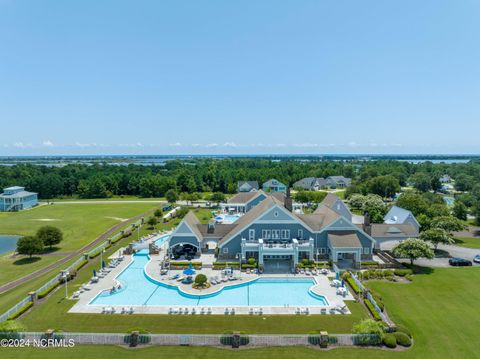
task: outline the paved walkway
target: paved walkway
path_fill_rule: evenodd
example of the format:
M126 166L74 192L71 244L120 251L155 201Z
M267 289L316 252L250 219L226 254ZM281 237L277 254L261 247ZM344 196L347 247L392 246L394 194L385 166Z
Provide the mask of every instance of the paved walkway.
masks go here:
M439 245L438 249L446 251L450 254L450 257L458 257L467 259L473 261L473 257L480 254L480 249L475 249L452 245ZM449 265L448 260L450 258L435 258L431 260L427 259L419 259L414 262L416 265L428 267L448 267L453 268ZM385 250L391 250L399 242L393 241L382 243L381 248ZM411 262L407 259L398 259L398 262L407 263ZM473 266L479 266L479 264L473 262Z
M47 266L29 274L23 277L0 286L0 294L1 294L17 287L25 283L41 276L49 272L67 262L91 250L117 232L123 228L128 224L134 222L143 217L153 212L154 208L144 213L131 218L126 221L118 223L100 235L96 239L80 249L53 263Z
M223 288L248 282L259 278L259 276L242 272L239 279L232 281L222 282L221 284L213 285L209 288L201 290L196 290L190 285L186 285L176 281L167 279L174 274L181 274L182 270L170 270L167 275L160 275L160 265L163 255L151 255L151 261L147 263L145 268L146 274L155 280L160 282L178 287L180 291L187 294L200 295L206 295L221 291ZM100 279L98 283L91 284L91 290L86 291L80 295L78 302L68 311L72 313L102 313L104 308L109 306L101 305L93 305L89 304L93 298L103 291L111 289L117 283L116 278L132 261L134 257L126 256L124 261L106 276ZM330 272L328 276L322 275L316 276L295 275L291 274L263 275L260 277L265 278L293 277L300 278L315 278L316 284L310 289L316 294L326 297L328 304L326 308L328 314L341 314L337 311L332 309L338 306L344 307L346 300L354 300L353 296L349 293L344 297L337 293L337 288L331 286L331 282L328 277L333 277L334 273ZM127 306L133 308L134 313L149 314L169 314L171 306L162 306L139 305L135 306ZM297 306L290 307L262 307L261 314L296 314ZM205 274L208 278L221 276L221 271L208 268L204 268L197 272ZM250 307L234 307L235 314L253 314L249 311L255 309ZM227 306L210 307L210 314L224 314ZM309 307L309 314L321 314L322 307ZM124 305L117 305L113 307L116 313L121 313L123 308L128 308ZM198 315L202 308L201 307L186 307L191 315L194 308ZM351 312L347 311L343 314L348 314ZM186 306L181 306L183 311ZM237 270L235 274L240 274ZM258 311L259 308L254 308Z

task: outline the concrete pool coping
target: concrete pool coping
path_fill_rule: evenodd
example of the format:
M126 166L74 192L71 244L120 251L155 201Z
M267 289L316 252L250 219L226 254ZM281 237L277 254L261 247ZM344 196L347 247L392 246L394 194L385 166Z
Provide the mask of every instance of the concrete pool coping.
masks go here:
M330 309L345 306L345 301L354 300L354 298L349 291L345 297L341 296L336 293L337 288L331 286L328 277L324 275L314 276L287 274L255 275L249 275L242 273L242 280L231 281L227 282L222 285L212 286L212 291L203 291L201 294L199 290L191 288L191 285L186 285L176 282L176 286L183 292L189 295L207 295L219 292L227 287L242 284L246 284L259 278L282 278L313 279L316 283L309 289L313 293L325 297L329 305L327 306L262 306L264 307L254 306L250 307L244 306L217 306L203 307L206 313L209 307L212 314L220 314L225 315L225 309L234 309L235 314L250 314L251 309L257 309L262 308L262 315L295 315L299 307L303 311L308 308L310 314L324 314L321 309L327 309L327 314L331 314ZM90 284L91 289L80 294L76 304L67 312L72 313L102 313L105 308L114 308L116 313L121 313L123 309L128 309L133 308L133 312L139 314L169 314L171 309L188 308L188 314L194 309L199 313L203 306L172 306L136 305L100 305L90 304L92 300L105 290L110 290L117 282L116 278L134 261L133 256L125 256L125 260L119 265L111 270L104 278L100 278L98 283ZM152 255L144 270L151 264L158 269L158 276L160 278L158 262L160 259L161 255ZM183 272L180 270L171 270L169 275ZM164 280L158 280L159 282L169 285L174 285ZM350 314L349 309L343 314ZM205 274L202 269L197 272ZM341 314L337 310L334 314ZM156 275L153 279L157 282ZM219 271L215 271L218 275Z

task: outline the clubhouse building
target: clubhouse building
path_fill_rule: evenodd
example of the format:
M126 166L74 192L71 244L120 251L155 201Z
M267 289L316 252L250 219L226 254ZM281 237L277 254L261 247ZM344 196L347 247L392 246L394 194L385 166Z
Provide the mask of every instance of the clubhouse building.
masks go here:
M4 188L3 193L0 194L0 212L10 212L19 211L33 207L38 204L38 200L37 193L31 192L26 191L24 187L16 186Z
M371 261L374 249L382 242L392 240L402 240L419 235L417 227L407 222L401 223L370 224L368 213L364 218L362 224L353 224L352 214L344 202L334 194L328 194L312 214L300 214L293 211L293 203L288 191L284 193L274 192L269 193L260 191L239 193L228 202L222 205L223 209L240 214L238 220L230 224L217 223L214 219L207 224L202 224L191 210L173 232L169 240L169 251L175 251L176 246L187 247L203 253L216 253L217 261L245 261L250 258L255 258L257 262L267 270L269 266L277 268L284 268L288 271L296 267L302 259L317 260L329 260L341 266L357 268L362 261Z

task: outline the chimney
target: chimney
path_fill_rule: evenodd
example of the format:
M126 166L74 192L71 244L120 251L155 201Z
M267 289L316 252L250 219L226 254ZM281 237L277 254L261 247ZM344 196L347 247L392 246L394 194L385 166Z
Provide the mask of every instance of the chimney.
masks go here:
M364 232L365 232L369 235L371 235L371 223L370 216L367 210L364 214L364 219L363 228Z
M292 212L293 210L293 202L290 193L290 188L287 188L286 197L285 196L284 206L288 211Z

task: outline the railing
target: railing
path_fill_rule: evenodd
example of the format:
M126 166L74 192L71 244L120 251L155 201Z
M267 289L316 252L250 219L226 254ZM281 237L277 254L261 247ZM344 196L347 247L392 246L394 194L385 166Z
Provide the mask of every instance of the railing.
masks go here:
M127 344L131 343L133 334L111 333L65 333L20 332L18 333L8 333L12 338L28 340L32 343L36 343L44 345L48 344L47 339L60 340L65 343L80 344L114 345ZM138 345L145 344L164 346L218 346L223 345L228 346L232 345L232 334L211 334L207 335L199 334L139 334ZM240 345L250 347L293 346L318 346L320 343L320 335L316 334L304 335L305 334L295 335L284 334L282 335L255 335L241 334ZM328 345L336 347L347 346L372 345L379 344L380 341L378 335L364 334L329 334ZM51 341L50 345L55 345Z
M26 305L30 302L31 302L32 299L29 295L22 300L16 304L11 308L1 315L0 316L0 322L4 322L5 321L11 316L16 313Z

